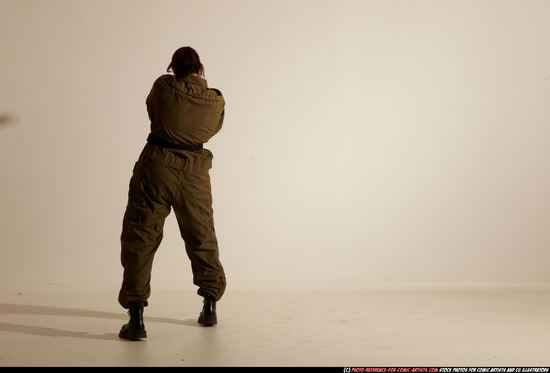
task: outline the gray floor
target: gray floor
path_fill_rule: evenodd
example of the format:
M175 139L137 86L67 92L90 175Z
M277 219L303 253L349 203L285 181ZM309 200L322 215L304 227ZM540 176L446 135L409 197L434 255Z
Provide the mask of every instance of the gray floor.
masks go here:
M143 341L133 342L119 340L116 334L128 316L116 303L117 284L90 284L0 285L0 366L340 366L416 366L550 366L550 286L481 287L388 285L339 281L306 282L234 282L218 305L219 323L216 327L201 327L195 322L202 304L191 284L154 284L150 306L146 308L145 322L149 338Z

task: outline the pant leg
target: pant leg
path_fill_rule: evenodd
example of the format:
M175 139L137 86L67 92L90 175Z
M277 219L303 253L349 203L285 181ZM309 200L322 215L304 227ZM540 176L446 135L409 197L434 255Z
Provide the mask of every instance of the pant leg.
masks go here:
M225 291L226 283L225 273L219 258L218 244L214 226L210 177L207 170L198 173L182 170L180 174L180 182L173 207L178 223L181 235L185 242L186 251L191 263L193 275L193 283L199 287L197 293L202 296L209 294L219 300Z
M129 184L128 201L123 220L123 227L121 237L121 262L124 269L123 280L118 299L119 303L126 309L129 302L144 301L146 305L150 294L150 283L153 258L162 240L164 223L171 210L171 204L173 200L173 194L171 190L177 185L177 173L158 162L140 158L134 168L133 174Z

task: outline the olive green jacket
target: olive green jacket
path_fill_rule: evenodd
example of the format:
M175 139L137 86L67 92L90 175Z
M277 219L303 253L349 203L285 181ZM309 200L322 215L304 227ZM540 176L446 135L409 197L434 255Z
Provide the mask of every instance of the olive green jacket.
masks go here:
M199 76L191 75L178 79L170 74L165 74L156 79L146 100L148 114L151 121L151 134L172 143L194 145L205 143L221 129L224 118L225 101L220 91L216 89L208 88L207 81Z

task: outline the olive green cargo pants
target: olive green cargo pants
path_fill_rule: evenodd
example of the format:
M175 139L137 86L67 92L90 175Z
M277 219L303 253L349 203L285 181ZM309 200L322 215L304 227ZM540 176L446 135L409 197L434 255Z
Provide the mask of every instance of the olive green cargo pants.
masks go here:
M163 237L163 228L165 220L173 207L193 273L193 283L199 287L197 293L202 296L209 294L220 300L225 290L226 282L224 270L220 262L217 240L214 228L211 189L209 170L212 165L212 154L207 148L194 152L161 148L147 143L135 164L129 186L128 202L124 216L121 238L121 262L124 269L123 280L118 299L119 303L126 309L129 302L144 301L146 306L151 290L150 283L153 259Z

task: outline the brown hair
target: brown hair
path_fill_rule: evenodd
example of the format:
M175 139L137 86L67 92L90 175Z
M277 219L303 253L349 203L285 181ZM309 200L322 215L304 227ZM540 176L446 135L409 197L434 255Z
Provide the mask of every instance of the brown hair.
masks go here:
M193 73L199 73L201 67L201 63L198 53L192 48L188 46L177 49L173 54L171 62L167 69L167 73L171 68L177 78L181 78Z

